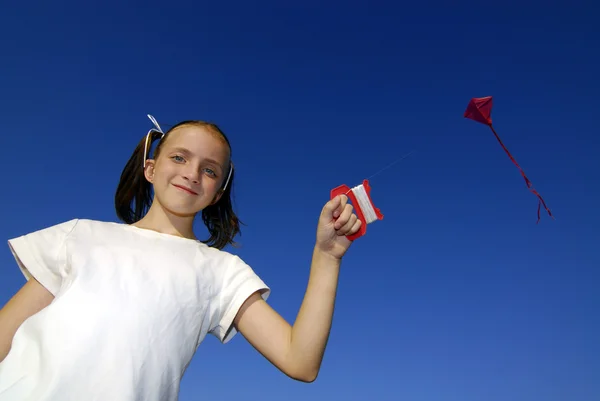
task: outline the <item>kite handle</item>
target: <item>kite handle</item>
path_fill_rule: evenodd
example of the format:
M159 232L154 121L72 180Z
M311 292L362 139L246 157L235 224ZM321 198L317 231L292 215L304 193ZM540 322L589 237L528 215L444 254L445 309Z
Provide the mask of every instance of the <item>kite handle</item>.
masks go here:
M361 226L358 231L354 234L346 236L351 242L362 236L366 233L367 225L368 223L357 199L352 189L344 184L331 190L330 198L332 199L339 195L345 195L349 197L353 206L358 219L362 222ZM366 193L369 202L374 211L376 216L379 220L383 219L383 215L379 209L374 206L370 194L371 187L370 186L368 180L364 179L362 185Z

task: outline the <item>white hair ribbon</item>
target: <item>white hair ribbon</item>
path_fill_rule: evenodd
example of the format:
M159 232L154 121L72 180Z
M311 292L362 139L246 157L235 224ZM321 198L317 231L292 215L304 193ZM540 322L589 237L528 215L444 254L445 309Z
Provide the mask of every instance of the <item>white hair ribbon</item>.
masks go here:
M225 183L225 184L222 189L223 193L225 191L230 180L234 166L232 161L230 161L230 167L228 175L227 180Z
M162 134L161 139L164 137L164 133L157 121L152 115L148 114L148 118L151 120L155 127L149 130L146 136L144 151L143 168L145 168L148 151L149 140L152 133L155 132Z

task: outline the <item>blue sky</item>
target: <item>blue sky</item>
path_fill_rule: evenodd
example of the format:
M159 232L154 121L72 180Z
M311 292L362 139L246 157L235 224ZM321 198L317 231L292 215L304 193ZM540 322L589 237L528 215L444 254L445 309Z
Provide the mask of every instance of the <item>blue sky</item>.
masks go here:
M405 153L415 152L407 159L371 179L373 200L386 217L368 226L367 235L354 244L344 261L332 333L319 379L311 385L294 382L277 371L239 336L226 346L209 337L200 348L182 382L181 401L236 398L269 400L552 401L586 401L600 397L599 240L600 164L597 116L600 81L599 34L591 3L587 8L571 1L568 8L521 2L518 7L489 2L450 5L446 2L301 2L223 3L209 2L71 2L4 4L0 16L0 106L3 184L0 235L4 240L75 217L115 221L113 198L120 172L134 147L151 126L145 114L152 113L164 126L189 118L216 121L231 138L236 169L236 208L245 224L238 252L274 290L269 302L289 321L293 321L305 290L317 217L332 188L344 183L353 186ZM556 221L544 214L536 226L537 201L488 128L462 117L470 97L494 95L493 119L496 130L553 211ZM7 246L0 248L0 301L4 304L24 282Z

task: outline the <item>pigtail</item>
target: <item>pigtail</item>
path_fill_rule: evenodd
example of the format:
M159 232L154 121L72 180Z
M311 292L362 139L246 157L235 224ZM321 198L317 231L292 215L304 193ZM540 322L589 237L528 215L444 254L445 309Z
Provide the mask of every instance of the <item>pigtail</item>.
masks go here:
M209 232L210 236L204 243L219 249L223 249L228 244L237 245L233 240L240 232L240 228L241 222L233 210L232 197L232 190L234 179L235 171L231 163L231 176L228 184L225 188L221 197L218 202L203 209L202 214L202 219Z
M133 153L122 172L115 196L115 205L117 217L124 222L128 224L132 224L140 220L145 214L149 208L152 202L152 186L146 179L144 175L144 155L149 153L152 144L156 139L160 139L163 134L153 130L149 134L148 141L146 136L139 142Z

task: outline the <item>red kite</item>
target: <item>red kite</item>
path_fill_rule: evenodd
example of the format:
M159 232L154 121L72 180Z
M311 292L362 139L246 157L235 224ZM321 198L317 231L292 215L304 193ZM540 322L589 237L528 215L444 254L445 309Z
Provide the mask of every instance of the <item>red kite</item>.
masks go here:
M491 113L492 109L492 96L487 96L489 97L476 98L471 99L464 114L464 117L489 126L498 141L504 150L508 155L511 161L516 165L524 179L527 186L532 193L538 197L538 212L537 210L538 219L536 224L539 223L540 217L540 208L542 204L551 218L555 219L540 194L533 188L532 184L516 161L502 142L492 125Z

